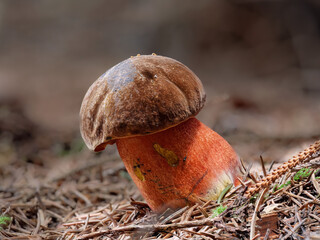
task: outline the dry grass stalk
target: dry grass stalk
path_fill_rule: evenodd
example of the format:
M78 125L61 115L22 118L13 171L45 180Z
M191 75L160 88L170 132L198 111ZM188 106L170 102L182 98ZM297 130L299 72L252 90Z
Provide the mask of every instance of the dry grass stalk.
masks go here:
M267 188L279 178L286 173L290 172L290 170L297 166L297 165L311 160L320 156L320 140L314 143L307 148L296 156L295 156L286 162L284 163L265 177L251 186L249 186L245 194L246 197L249 198L262 189Z

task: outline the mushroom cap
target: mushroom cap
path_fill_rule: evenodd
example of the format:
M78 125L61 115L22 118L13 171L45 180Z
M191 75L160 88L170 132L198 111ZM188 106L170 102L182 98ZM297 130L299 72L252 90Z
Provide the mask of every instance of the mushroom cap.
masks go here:
M174 126L196 115L203 107L205 100L205 93L200 79L188 68L183 64L171 58L155 55L140 55L123 61L110 69L100 76L91 86L84 97L80 111L80 126L81 134L88 148L95 151L101 151L107 146L105 145L114 143L114 139L150 134L158 132Z

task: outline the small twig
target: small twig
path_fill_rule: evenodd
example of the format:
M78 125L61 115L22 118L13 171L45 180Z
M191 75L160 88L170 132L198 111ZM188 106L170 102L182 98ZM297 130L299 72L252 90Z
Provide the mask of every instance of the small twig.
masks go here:
M189 230L183 229L183 231L197 235L208 237L211 239L217 239L215 235L210 233L204 232L197 232Z
M309 199L304 197L302 197L298 195L296 195L287 191L283 191L284 194L285 192L285 194L290 196L294 198L306 201L314 200L313 199Z
M267 175L264 162L262 157L260 154L260 160L263 172L265 178Z
M40 214L41 209L39 209L37 215L37 224L35 228L32 233L34 235L35 235L39 232L41 223L41 219Z
M86 223L86 220L82 220L80 221L76 221L68 223L63 223L63 226L68 226L81 225ZM88 223L91 224L95 224L100 222L100 220L96 220L98 219L94 220L89 220Z
M35 193L36 198L38 202L40 208L44 211L46 210L46 208L42 201L39 191L39 188Z
M197 207L202 214L205 218L209 217L209 215L207 213L202 207L199 206Z
M319 184L316 179L315 176L315 175L313 172L311 179L311 181L318 194L319 197L320 194L320 188Z
M89 233L90 234L85 234L81 236L78 236L77 239L79 240L92 239L96 237L101 236L105 234L109 234L110 232L110 230L98 230L100 231Z
M320 217L316 216L315 214L309 213L309 217L310 216L318 221L320 225Z
M189 221L181 223L164 224L160 224L140 225L132 225L120 227L113 228L112 231L115 232L120 232L135 231L139 230L148 231L166 231L174 229L187 228L191 227L206 226L213 226L218 222L214 219L204 219L206 220Z
M255 176L251 173L249 173L249 177L252 179L255 184L259 183L258 182L258 181Z
M19 227L12 225L11 228L13 230L23 233L30 235L31 235L31 232L20 227Z
M250 240L254 239L255 237L255 229L257 214L262 203L264 199L264 196L268 189L266 188L265 188L259 198L257 202L256 203L254 212L252 217L250 229Z
M237 178L238 180L243 187L244 187L248 186L238 177Z
M271 172L272 169L274 164L275 164L275 161L273 160L270 165L268 171L268 173Z
M117 228L118 224L115 220L111 215L107 213L107 211L102 212L109 218L107 219L111 219L110 220L113 224L115 228L116 226Z
M309 197L314 200L316 200L316 197L314 196L309 192L305 190L302 192Z
M30 220L22 215L18 215L17 213L11 212L12 217L14 217L16 219L20 220L25 223L31 228L34 228L35 227Z
M269 238L270 233L270 229L268 228L265 235L263 240L268 240Z
M100 236L107 234L113 234L116 232L125 232L140 231L145 232L164 231L166 232L171 230L185 228L203 226L213 226L216 224L220 225L218 226L223 228L222 224L219 224L214 220L212 219L204 219L206 220L190 221L182 223L165 224L161 224L139 225L133 225L118 227L110 229L105 230L101 230L80 236L77 238L80 240L88 239Z
M260 238L260 234L255 235L252 239L251 237L251 240L254 240L258 238L259 236Z
M297 231L307 219L302 220L299 224L298 224L291 230L290 231L287 235L286 235L281 239L286 239L294 233L296 232L294 231Z
M86 219L85 222L84 227L83 225L83 230L86 230L87 227L89 222L90 216L90 214L88 214Z
M74 194L85 202L87 206L91 206L92 204L90 200L84 195L82 193L75 189L72 190L72 191Z
M248 164L250 165L244 170L246 170L244 176L243 180L245 181L249 175L250 173L250 171L253 165L253 163Z
M171 220L185 211L188 207L188 206L183 207L185 208L180 209L177 211L173 213L166 218L160 222L160 225L165 224Z
M190 217L191 217L192 213L197 206L197 204L194 205L183 214L181 220L182 222L189 221Z

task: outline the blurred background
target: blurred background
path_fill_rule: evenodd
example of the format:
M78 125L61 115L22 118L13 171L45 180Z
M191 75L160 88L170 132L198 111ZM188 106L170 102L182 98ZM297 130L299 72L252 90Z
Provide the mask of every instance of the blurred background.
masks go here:
M226 138L246 161L253 161L261 155L268 161L281 161L320 136L320 2L316 0L182 0L173 1L165 0L141 1L119 0L115 1L105 0L53 0L1 0L0 5L0 161L4 165L17 158L41 164L43 159L54 152L54 157L81 150L86 152L79 134L78 114L83 97L90 85L105 71L119 62L133 55L154 53L174 58L184 63L196 73L203 82L207 95L207 103L198 118Z

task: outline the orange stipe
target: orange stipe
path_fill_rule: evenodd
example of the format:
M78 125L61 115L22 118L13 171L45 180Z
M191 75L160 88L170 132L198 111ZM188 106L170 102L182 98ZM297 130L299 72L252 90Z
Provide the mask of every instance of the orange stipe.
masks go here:
M240 171L240 163L238 157L230 145L219 135L203 124L195 118L191 118L185 122L161 132L149 135L116 140L119 153L129 173L138 187L146 201L152 209L159 212L164 210L168 207L173 208L177 208L193 204L199 201L199 198L206 199L216 199L224 188L231 183L238 184L237 177L241 176Z

